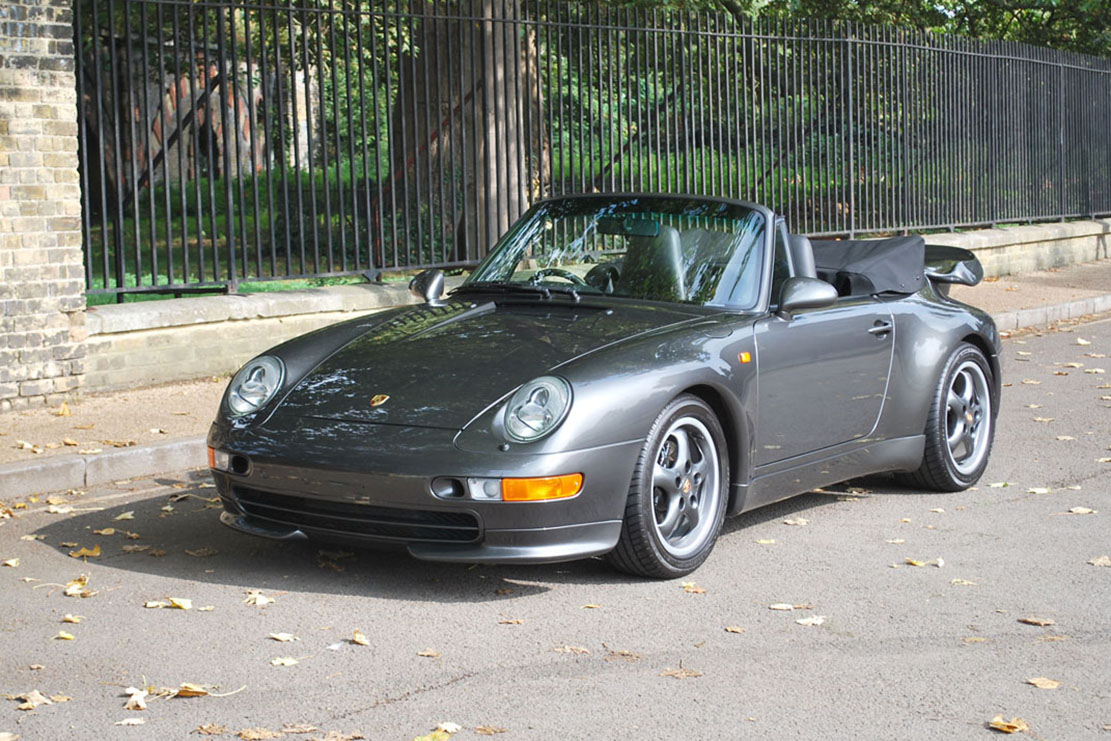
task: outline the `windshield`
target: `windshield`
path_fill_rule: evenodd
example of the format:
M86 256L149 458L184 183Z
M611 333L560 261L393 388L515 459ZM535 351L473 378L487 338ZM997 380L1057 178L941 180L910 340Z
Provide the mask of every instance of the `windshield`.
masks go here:
M764 222L762 213L737 204L677 198L581 196L541 203L523 216L465 282L465 287L493 283L566 290L571 289L584 296L599 294L636 299L751 309L758 300L762 265Z

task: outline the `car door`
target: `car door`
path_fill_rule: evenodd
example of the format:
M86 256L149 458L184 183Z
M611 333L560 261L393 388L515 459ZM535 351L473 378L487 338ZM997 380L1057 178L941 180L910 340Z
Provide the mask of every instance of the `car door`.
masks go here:
M832 307L796 312L788 319L772 313L755 324L755 339L758 370L756 445L757 467L868 436L875 427L883 405L890 373L894 341L893 316L883 302L867 296L842 298Z

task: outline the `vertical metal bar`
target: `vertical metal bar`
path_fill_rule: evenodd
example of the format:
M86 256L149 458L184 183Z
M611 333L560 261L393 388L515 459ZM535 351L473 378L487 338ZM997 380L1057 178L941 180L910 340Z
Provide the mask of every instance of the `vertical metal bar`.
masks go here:
M149 84L150 72L147 6L145 2L140 5L140 31L139 36L142 45L141 62L142 71L140 76L142 111L139 118L143 134L144 164L148 202L147 206L150 252L150 276L152 286L159 283L156 206L154 180L153 155L151 143L151 131L152 119L149 96ZM136 203L136 214L138 214L138 203Z
M294 159L292 177L295 181L296 192L297 232L294 241L298 249L298 263L297 274L304 274L306 270L306 243L308 239L305 233L304 215L304 183L301 159L300 117L297 100L297 72L296 67L298 43L294 35L294 18L292 4L287 11L287 20L290 74L290 89L292 144ZM286 276L294 274L287 263ZM308 74L307 67L303 72L307 82ZM302 36L304 24L302 22L297 25L302 29ZM303 11L298 14L298 18L303 18ZM311 121L311 117L306 116L306 121ZM286 229L292 229L291 223Z
M396 186L397 181L393 169L393 163L400 163L402 188L401 200L403 215L403 235L405 251L404 265L408 266L412 264L412 232L413 216L410 206L411 201L409 184L408 131L411 125L415 135L417 123L409 117L415 115L415 105L411 111L407 98L408 86L404 84L404 54L399 50L397 57L396 109L401 112L400 126L401 130L397 133L400 144L400 153L395 150L393 133L389 139L389 147L391 151L391 161L390 176L392 181L391 185ZM400 40L406 38L404 23L407 19L411 21L411 17L399 13L396 17L396 38ZM396 187L391 187L395 220L397 215L396 196ZM397 253L398 245L395 240L394 249L394 264L398 266L402 264ZM417 230L421 228L419 214L416 219ZM411 69L412 57L411 51L408 55ZM418 238L417 245L419 255L420 242ZM410 41L412 37L410 32L408 37Z
M346 122L349 188L351 199L351 219L353 243L353 259L351 267L356 271L362 270L361 228L359 216L358 196L360 191L355 146L355 113L351 78L357 69L361 79L361 66L357 67L352 63L352 48L350 30L351 18L358 19L356 10L345 11L341 6L340 14L343 24L345 97L344 116ZM346 252L344 258L344 270L348 269Z
M855 25L847 23L846 52L848 69L847 82L849 88L848 93L848 151L849 213L849 239L855 237L856 227L856 174L855 127L854 123L855 109L854 91L855 85L853 57L854 51L853 41L855 36L853 32Z
M121 113L116 54L116 35L111 21L116 17L113 0L108 0L108 24L107 28L109 67L111 77L110 86L113 103L115 107L112 130L113 144L113 154L115 197L115 222L113 226L114 256L116 288L125 288L125 248L123 240L124 209L122 151L120 137L121 123L119 119ZM104 285L107 289L107 278ZM97 64L98 71L102 68Z
M452 259L448 250L450 229L445 229L448 211L445 195L443 166L445 147L451 152L450 141L445 141L444 133L444 104L442 90L445 81L441 78L444 72L441 65L441 57L445 50L445 44L440 43L442 38L446 41L441 25L443 21L437 20L435 31L435 44L437 51L434 59L436 72L431 76L435 83L432 123L436 133L436 150L439 154L435 177L438 195L436 214L439 219L439 225L433 233L432 215L430 212L430 233L435 235L433 242L439 241L438 261L446 262ZM438 0L433 0L432 7L433 17L439 18L441 11ZM450 65L448 65L446 82L450 87ZM429 161L431 162L432 147L429 147ZM426 65L426 89L429 78ZM425 35L427 40L427 27L425 27ZM450 114L450 100L447 105ZM448 132L450 138L450 122Z
M134 88L134 65L132 59L132 33L131 28L132 12L125 1L122 13L123 23L122 40L117 40L113 34L114 43L121 41L124 52L122 63L125 87L127 130L126 159L128 164L130 188L129 207L124 211L132 213L132 234L134 241L134 252L135 286L143 286L142 223L138 178L139 174L136 167L136 160L140 146L136 132L136 117L138 113ZM114 98L118 111L123 114L122 99ZM120 151L121 159L126 152Z
M376 191L375 202L377 213L378 234L375 239L380 252L372 257L375 266L380 269L386 267L385 245L386 231L383 198L382 159L382 126L379 120L380 112L379 89L383 83L379 82L378 56L375 14L371 13L368 17L370 28L370 52L372 79L372 92L374 116ZM388 101L388 81L389 71L387 67L384 77ZM394 242L396 243L396 221L391 217L391 225L394 231ZM389 116L386 116L386 131L388 136L390 132ZM383 17L382 24L385 32L387 20ZM392 189L387 182L384 186L392 193Z
M173 231L173 215L171 211L171 185L168 170L169 155L167 151L168 134L167 130L168 118L166 107L168 102L176 100L177 83L176 78L174 84L174 97L168 97L165 92L166 70L165 63L166 45L160 34L165 27L165 22L163 6L159 3L156 7L156 21L159 32L160 47L158 53L158 83L161 96L159 107L159 122L162 138L160 148L162 156L161 161L164 222L166 245L166 271L167 283L172 284L176 283L175 277ZM180 132L174 132L178 134L177 140L179 153L181 148ZM177 40L175 35L174 42L175 54L177 46ZM84 99L79 93L79 101ZM154 175L152 168L151 175L152 180ZM83 137L85 132L81 131Z
M192 272L190 264L188 189L186 180L187 170L185 159L186 139L182 129L183 123L181 108L183 101L182 90L183 76L181 70L181 35L179 9L177 5L173 6L172 22L174 38L174 92L172 100L174 105L175 130L178 134L177 146L179 205L182 241L182 283L192 283ZM195 92L190 84L191 99Z
M238 9L232 8L228 14L228 31L231 41L230 69L224 72L227 81L221 97L226 100L230 95L234 127L234 135L231 140L234 148L234 163L235 189L232 194L236 208L229 212L228 218L237 217L239 230L239 248L241 252L240 263L241 269L237 277L246 277L249 273L249 258L246 227L246 199L243 180L244 176L243 157L240 142L248 132L244 132L239 77L238 47L235 21ZM227 177L232 177L232 169L226 172ZM234 235L234 226L229 224L229 228Z
M211 248L213 281L220 281L220 265L219 232L217 226L216 186L215 182L216 154L214 150L215 135L211 125L211 114L214 109L211 64L209 56L211 35L209 25L209 13L202 7L202 16L203 40L202 49L204 90L207 97L205 103L209 124L205 139L207 155L208 211ZM222 99L221 91L217 90L215 94ZM226 117L222 117L221 122L226 124ZM222 84L222 73L220 78Z
M310 42L308 29L310 24L302 21L300 31L300 44L304 77L305 110L306 156L308 171L308 182L310 217L312 229L313 263L313 272L319 272L321 257L320 250L319 215L317 203L316 162L314 155L315 144L313 135L314 123L312 87L312 67L309 62L309 52ZM312 13L303 9L300 14L303 19L307 13L311 21ZM304 178L299 171L298 177L300 183ZM318 62L316 73L320 74Z
M84 260L86 290L94 290L93 273L94 258L92 238L93 230L91 219L92 211L89 169L90 159L87 132L87 109L84 80L85 71L84 58L85 60L83 17L83 8L76 4L73 11L74 25L74 49L75 73L77 92L77 110L79 153L79 171L82 189L82 214L81 225ZM94 15L93 19L92 42L95 48L97 34ZM104 219L102 210L102 224Z
M244 7L244 21L245 52L248 123L249 129L248 146L253 206L252 219L254 227L255 249L255 274L260 277L264 275L261 236L259 189L260 163L262 141L258 129L258 118L256 114L256 99L254 81L251 17L251 7ZM265 47L263 43L262 27L263 21L262 10L259 8L260 44L260 56L265 59ZM241 214L241 223L246 229L246 218ZM246 267L246 259L244 259L244 275L248 274ZM244 249L246 249L246 239L244 239ZM264 74L261 79L266 79Z
M339 223L340 270L346 272L348 268L346 209L344 191L344 180L342 160L342 142L339 126L341 114L339 99L339 84L337 76L338 63L336 59L338 48L335 29L337 14L334 5L334 0L328 0L328 19L331 62L333 135L333 145L335 149L335 167L336 195ZM335 257L332 253L332 244L329 240L329 270L336 271ZM349 66L344 66L345 79L349 73ZM329 236L331 233L331 218L329 214ZM344 102L350 101L349 90ZM319 10L318 19L323 15L324 11ZM327 166L324 172L327 180L328 172ZM326 179L326 193L330 192Z
M287 137L285 123L287 112L284 91L285 72L282 67L281 54L282 42L279 31L279 15L276 6L272 12L272 22L274 38L274 53L275 63L273 76L277 102L275 114L278 134L277 147L277 161L279 165L281 183L282 229L284 237L284 260L283 275L288 275L292 272L291 265L293 261L293 225L290 212L291 198L289 183L289 154L287 150ZM290 46L290 111L295 113L296 109L295 81L292 67L294 59ZM294 157L297 159L296 116L292 115L290 124ZM287 27L292 35L292 14L290 10ZM272 255L272 266L276 267L276 260ZM300 231L298 231L298 241L300 241Z
M429 262L435 262L435 238L434 217L438 207L433 201L432 148L431 138L434 127L438 128L438 107L432 109L428 54L429 46L428 41L427 14L420 23L422 43L421 66L423 77L424 101L414 118L416 134L414 148L419 163L422 149L425 162L425 183L428 188L427 200L419 199L420 178L415 176L418 192L418 202L427 202ZM423 256L423 243L418 245L419 254ZM413 59L414 71L414 81L416 78L416 59ZM420 127L421 117L419 113L423 113L424 125ZM412 19L410 25L411 33L414 27ZM414 96L414 107L419 103ZM420 219L419 212L416 218Z
M321 268L319 250L316 254L314 272L333 271L335 264L333 242L334 242L331 201L331 162L329 153L328 128L326 116L325 64L323 46L322 9L316 7L312 13L315 19L316 53L316 71L319 115L320 159L324 201L324 235L327 253L325 268ZM317 187L316 172L311 166L311 181L314 206ZM319 228L319 217L314 207L314 237ZM310 163L314 162L310 143ZM306 37L306 61L309 45ZM329 65L334 72L334 61ZM310 131L312 119L310 114Z
M234 91L234 83L228 69L225 38L225 7L217 7L217 47L221 85L216 91L219 101L222 141L222 172L224 184L224 193L226 244L228 263L227 270L229 290L236 291L238 283L234 221L235 215L231 184L232 175L229 130L230 125L235 125L234 121L229 125L229 113L227 101L229 90ZM213 227L215 231L215 208L213 218ZM214 185L210 175L210 189ZM206 39L211 37L206 32Z
M363 11L357 7L350 12L355 23L356 37L356 57L359 63L354 67L349 67L348 74L356 68L358 76L358 104L362 166L362 180L363 206L365 210L367 251L366 256L366 266L372 275L378 265L375 259L374 251L375 237L372 233L374 218L372 213L371 186L369 171L369 157L366 120L367 114L367 101L365 87L365 55L363 41ZM375 139L378 140L377 117L376 105L373 109L375 116L374 123ZM357 257L355 267L357 271L360 267ZM372 24L372 16L368 15L368 24ZM358 207L353 204L354 213L358 213ZM353 164L352 169L352 178L356 177ZM379 184L375 183L376 190ZM360 190L355 188L356 193Z

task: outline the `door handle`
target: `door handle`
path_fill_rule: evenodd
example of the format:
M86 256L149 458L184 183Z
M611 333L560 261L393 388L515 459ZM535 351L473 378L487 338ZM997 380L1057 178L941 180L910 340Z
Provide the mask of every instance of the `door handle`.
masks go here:
M885 321L877 321L874 326L868 329L868 333L877 336L881 336L885 335L891 331L893 327L892 323Z

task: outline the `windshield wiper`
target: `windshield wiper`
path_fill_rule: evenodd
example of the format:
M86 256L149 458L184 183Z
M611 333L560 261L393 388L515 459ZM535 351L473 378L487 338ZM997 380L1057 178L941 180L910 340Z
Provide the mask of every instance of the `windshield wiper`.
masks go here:
M451 295L475 292L492 292L509 294L520 293L538 295L547 300L551 300L552 293L556 293L570 296L576 304L581 300L577 290L570 286L545 286L528 283L518 283L502 281L479 281L464 284L451 291Z

